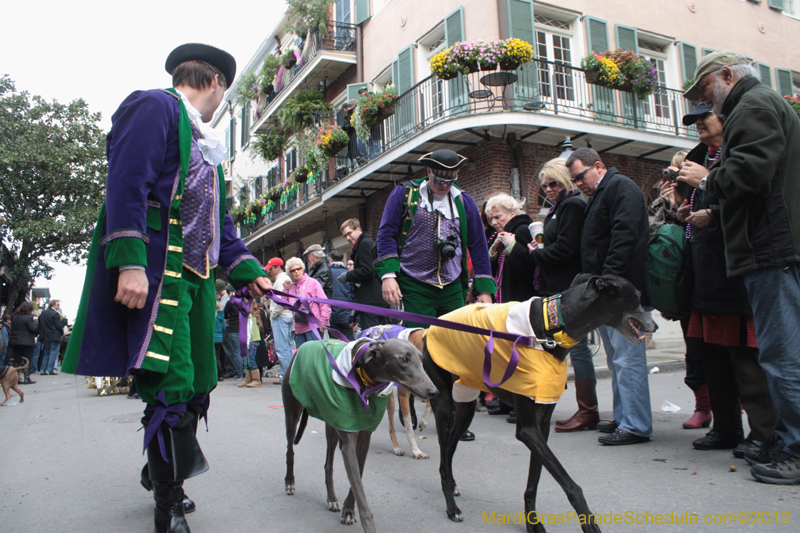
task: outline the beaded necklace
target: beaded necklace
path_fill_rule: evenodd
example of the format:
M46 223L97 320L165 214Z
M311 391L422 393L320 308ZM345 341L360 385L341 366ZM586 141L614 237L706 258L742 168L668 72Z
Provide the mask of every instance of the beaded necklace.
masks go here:
M704 165L707 169L714 165L720 156L720 147L713 147L709 146L705 158ZM690 215L693 211L693 206L697 189L693 189L692 192L689 204L690 210ZM685 233L686 239L691 239L691 224L687 224Z
M497 288L496 297L496 303L503 303L502 296L502 280L503 270L505 259L505 253L503 248L499 253L499 257L498 270L497 274L494 280ZM490 239L490 241L496 238L498 234L496 230Z

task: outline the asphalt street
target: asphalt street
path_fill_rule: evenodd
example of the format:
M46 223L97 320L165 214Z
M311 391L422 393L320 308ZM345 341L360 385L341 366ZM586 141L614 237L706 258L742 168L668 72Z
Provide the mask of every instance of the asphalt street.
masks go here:
M152 532L152 497L137 482L142 459L141 403L119 395L102 397L87 388L85 378L63 374L55 376L34 376L38 383L24 387L26 402L0 408L0 473L0 529L10 532ZM693 395L683 383L682 350L668 344L649 352L650 366L658 366L660 371L649 376L656 438L650 443L608 448L597 444L597 431L550 435L550 446L582 490L592 511L623 523L602 526L602 531L800 531L800 487L767 486L752 479L745 461L733 458L730 451L696 451L690 443L706 431L680 428L693 410ZM263 388L245 389L226 379L212 395L209 428L198 436L210 466L210 472L187 481L185 488L198 510L187 518L194 533L230 531L313 532L359 532L361 525L345 526L325 507L323 422L312 419L296 452L296 495L284 494L285 454L284 422L280 388L266 379ZM454 460L455 476L462 494L457 500L465 518L461 524L448 521L438 475L438 449L433 426L420 433L419 447L432 458L424 460L393 456L386 417L373 437L363 481L379 532L408 532L422 529L440 532L525 531L524 525L502 524L500 516L521 514L529 453L504 418L477 412L472 427L478 439L460 444ZM564 521L572 509L561 489L547 472L539 485L538 511ZM607 377L597 382L602 418L611 418L611 381ZM556 407L553 419L569 417L576 405L571 387ZM698 525L635 524L659 514L678 520L694 517ZM342 502L349 487L338 452L335 475L338 497ZM705 525L703 520L725 520L725 513L760 525ZM548 531L581 531L575 518L566 523L546 526ZM661 411L665 399L682 408L677 414ZM603 351L594 360L602 368ZM398 440L408 450L404 433ZM495 523L486 523L495 512Z

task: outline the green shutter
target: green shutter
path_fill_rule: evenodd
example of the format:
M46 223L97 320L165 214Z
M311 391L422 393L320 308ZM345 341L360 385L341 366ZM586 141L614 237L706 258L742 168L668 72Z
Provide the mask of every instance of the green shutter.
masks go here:
M447 81L447 90L448 108L451 113L458 113L467 111L468 96L468 92L467 78L460 74L456 78ZM448 15L444 19L445 41L445 47L451 47L458 42L465 39L464 34L463 7L460 7Z
M607 122L615 122L616 107L613 90L593 85L592 86L594 117L596 121ZM587 16L586 19L586 27L588 42L588 48L590 52L602 53L609 49L609 44L607 30L607 23L602 20Z
M444 21L445 37L445 47L451 47L456 43L464 40L463 7L460 7L445 17Z
M369 83L358 83L356 84L351 84L347 85L347 100L354 99L359 99L358 91L363 88L369 88Z
M710 54L714 52L716 50L707 48L702 48L702 56L705 56Z
M359 24L371 17L370 8L370 0L355 0L355 24Z
M225 132L225 141L226 151L228 155L229 160L230 159L231 147L231 143L230 128L227 128Z
M616 37L616 44L618 49L634 51L634 53L638 53L638 38L637 31L635 28L619 25L615 25Z
M533 5L532 0L507 0L507 6L509 37L523 40L531 44L535 52L538 46L535 39ZM533 61L521 66L516 72L518 78L514 86L514 104L520 106L539 99L540 93L537 62Z
M771 75L771 70L769 66L759 62L757 62L756 65L761 76L761 82L768 87L772 88Z
M770 8L782 11L785 9L784 4L784 0L769 0L768 4Z
M413 131L416 122L415 103L415 97L416 93L413 92L406 94L414 85L414 72L413 53L414 49L413 45L406 48L398 54L398 58L393 64L393 78L399 95L398 104L395 109L395 135L399 137Z
M790 70L776 68L775 73L777 89L777 92L783 96L793 96L792 74Z
M250 133L250 103L251 102L247 101L242 108L241 113L241 146L242 148L246 147L249 141Z
M689 44L682 42L680 43L681 49L681 61L683 77L683 82L694 77L697 67L697 61L696 48Z

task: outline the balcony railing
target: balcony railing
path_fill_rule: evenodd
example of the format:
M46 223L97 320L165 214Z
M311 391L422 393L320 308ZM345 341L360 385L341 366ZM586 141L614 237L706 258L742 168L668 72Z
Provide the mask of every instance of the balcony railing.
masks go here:
M357 26L346 23L330 21L327 24L327 31L323 34L314 34L303 41L300 60L291 68L284 68L273 92L268 95L256 114L256 119L267 113L274 100L276 100L281 91L290 85L292 81L303 73L306 68L321 51L355 51L356 45L356 34Z
M661 87L642 101L631 93L609 89L587 83L584 70L559 63L544 61L536 61L525 65L513 72L478 72L446 81L433 77L425 78L397 99L395 113L373 127L370 138L367 142L355 139L336 156L333 179L320 179L308 199L315 197L335 182L406 141L433 126L447 120L474 115L506 112L510 111L581 119L615 127L696 138L696 133L683 126L681 118L686 114L689 103L682 97L682 91ZM267 221L271 223L300 206L294 204L274 213Z

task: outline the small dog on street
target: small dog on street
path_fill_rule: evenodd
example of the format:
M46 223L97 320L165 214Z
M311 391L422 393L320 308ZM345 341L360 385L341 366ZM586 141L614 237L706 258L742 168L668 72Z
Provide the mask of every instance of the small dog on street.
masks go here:
M20 367L8 366L0 366L0 380L5 396L5 400L0 405L0 406L4 406L11 398L10 390L12 389L20 396L20 403L24 403L24 395L18 387L19 371L23 371L27 369L29 362L27 358L21 357L24 361L24 365Z

